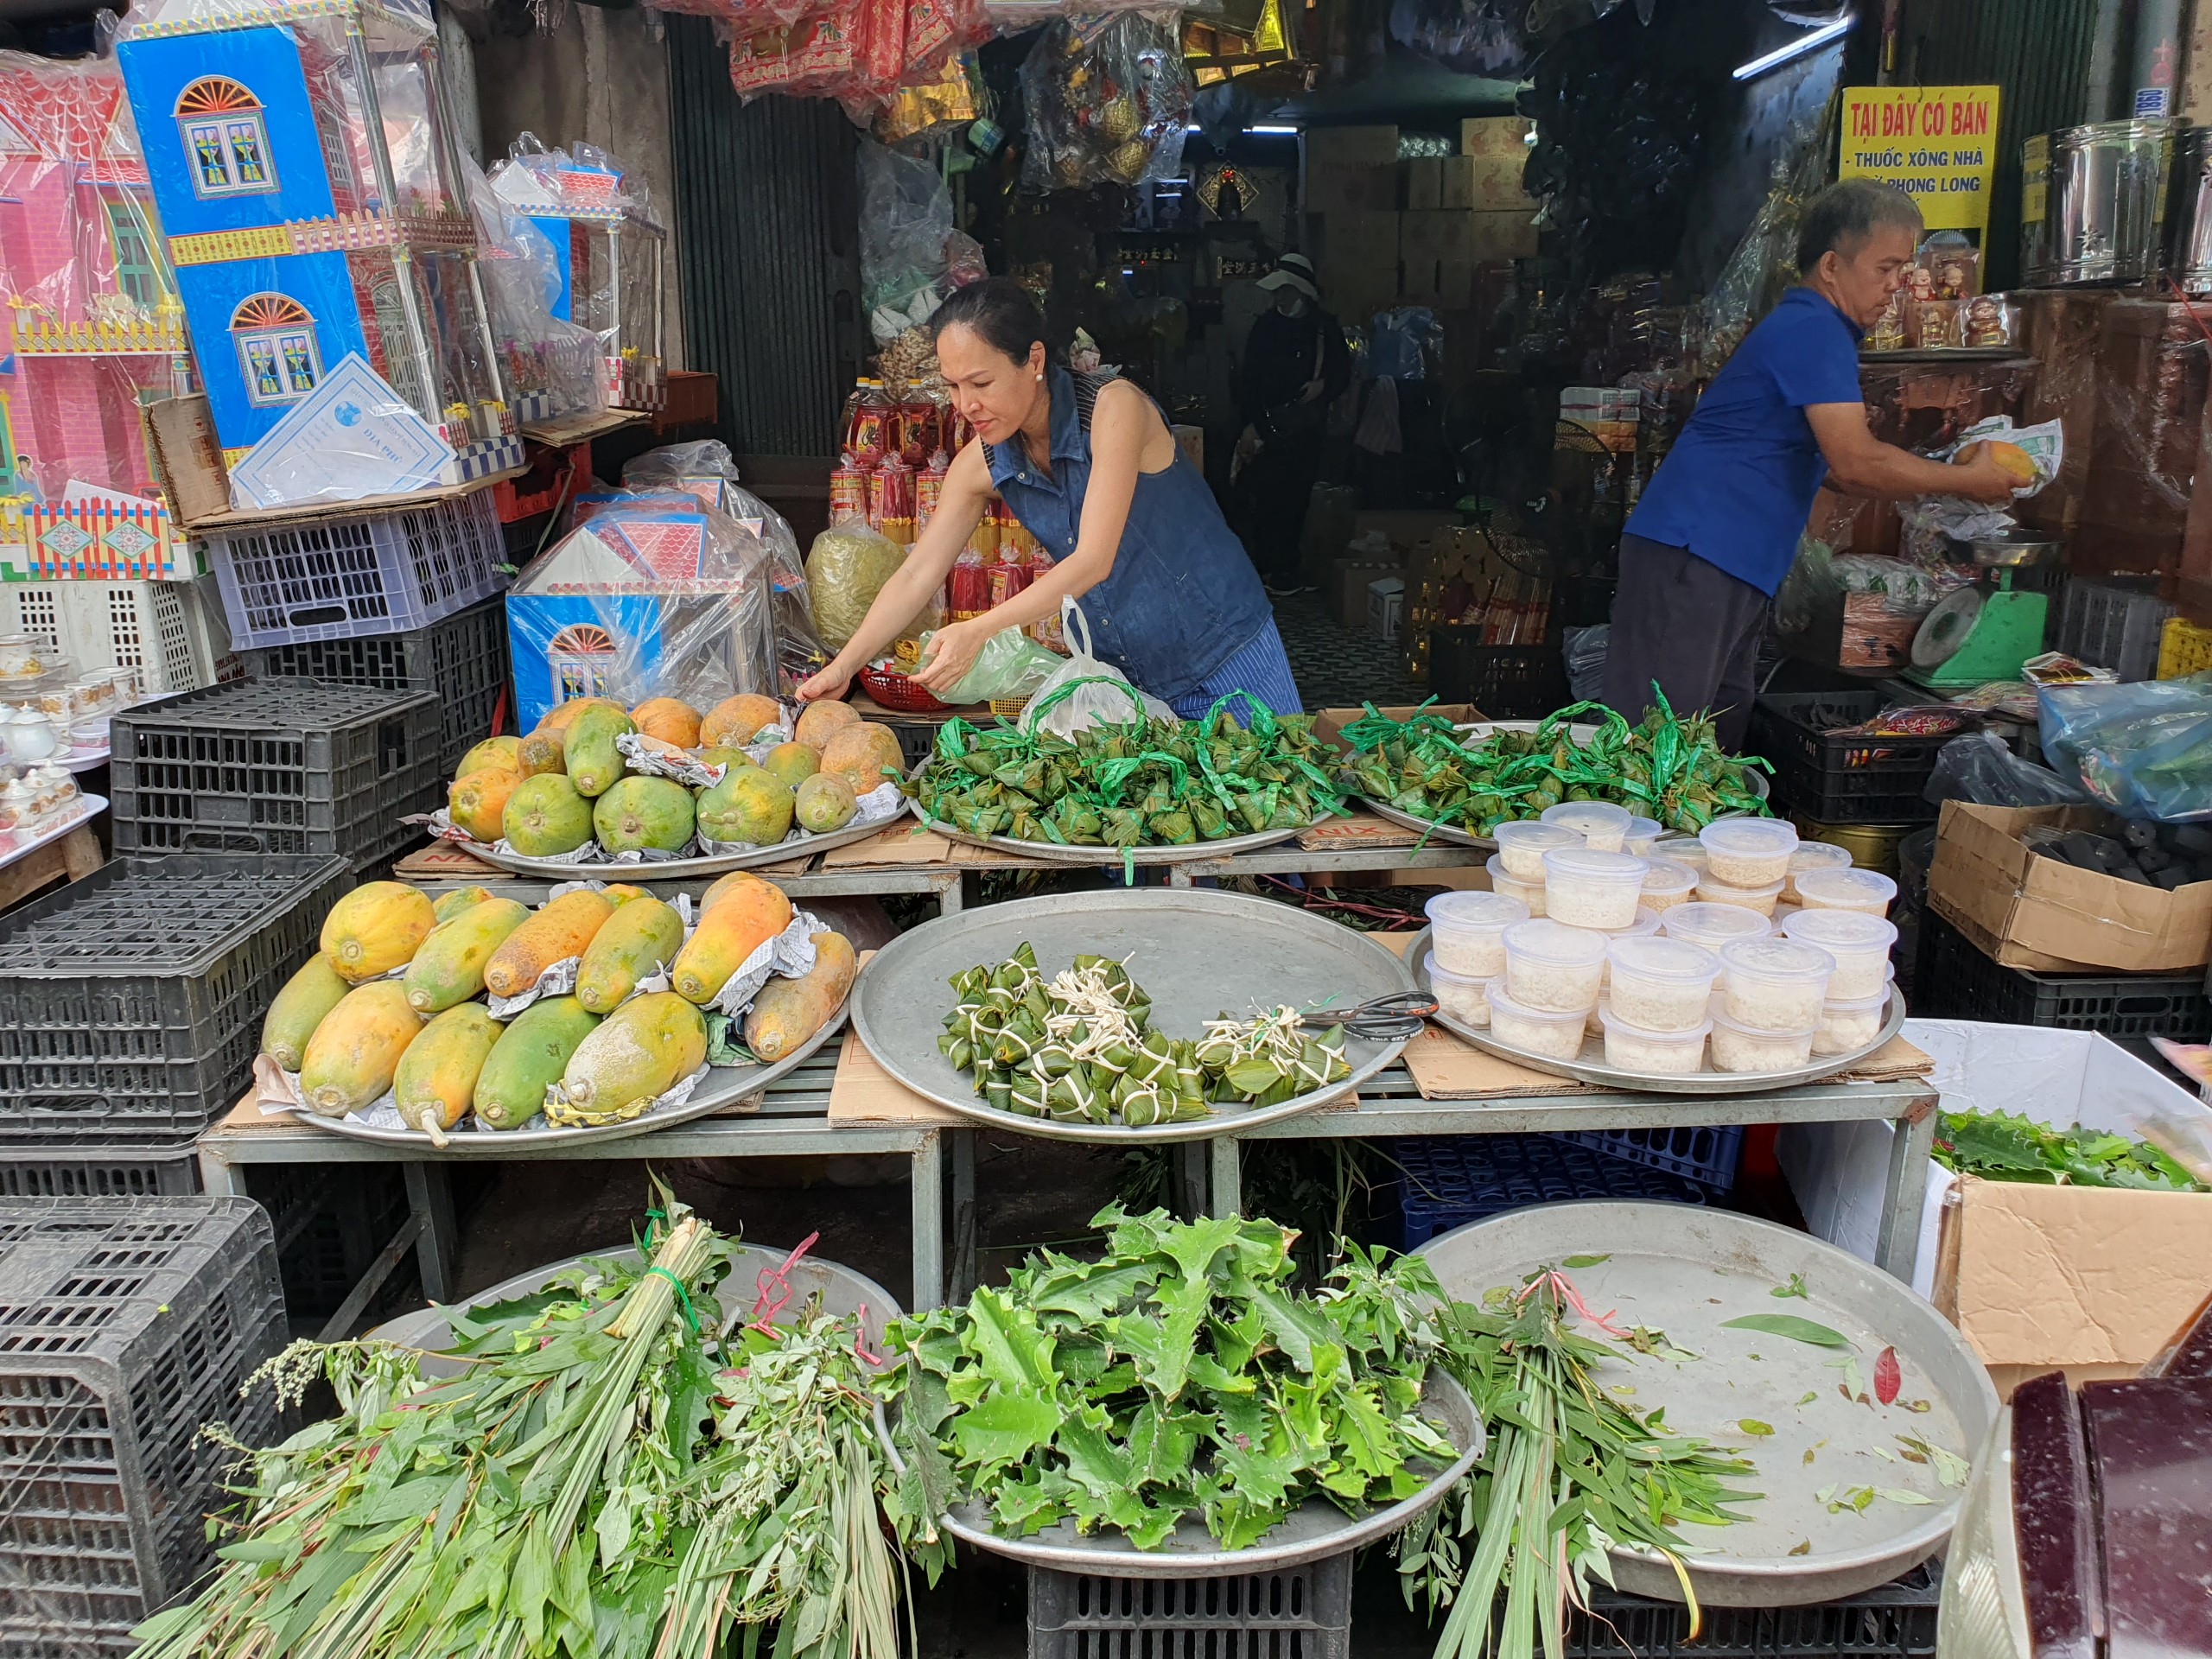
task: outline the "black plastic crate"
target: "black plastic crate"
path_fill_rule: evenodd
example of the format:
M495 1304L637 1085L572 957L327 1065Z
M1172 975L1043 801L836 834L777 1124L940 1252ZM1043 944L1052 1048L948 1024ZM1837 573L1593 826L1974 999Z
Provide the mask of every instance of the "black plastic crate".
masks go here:
M0 1146L42 1154L58 1143L142 1150L184 1147L238 1100L249 1081L261 1024L276 991L316 948L324 914L353 882L342 861L334 858L185 855L120 859L0 918Z
M1694 1181L1579 1144L1562 1134L1478 1134L1463 1135L1398 1137L1377 1149L1399 1166L1392 1182L1395 1213L1387 1208L1378 1220L1377 1232L1385 1243L1408 1252L1442 1232L1512 1211L1545 1204L1597 1198L1663 1200L1702 1205L1706 1190Z
M1688 1609L1681 1604L1628 1596L1592 1583L1589 1612L1571 1612L1566 1652L1575 1659L1619 1659L1625 1652L1641 1659L1779 1659L1779 1656L1805 1656L1814 1659L1923 1659L1935 1656L1942 1579L1941 1567L1932 1562L1885 1586L1851 1597L1809 1605L1780 1608L1703 1607L1703 1627L1693 1643Z
M1754 705L1746 749L1773 762L1776 803L1785 809L1826 823L1919 823L1935 820L1938 809L1923 798L1938 753L1951 735L1870 738L1833 735L1837 729L1862 723L1892 701L1875 690L1763 695Z
M1918 948L1912 987L1912 1011L1917 1015L2098 1032L2111 1037L2163 1037L2191 1044L2212 1039L2212 1008L2203 974L2057 976L2007 967L1995 961L1933 908L1924 908L1920 916Z
M1480 625L1452 624L1435 626L1431 634L1429 688L1440 702L1470 703L1487 719L1540 719L1571 702L1563 655L1558 644L1502 645L1484 645Z
M248 1446L272 1440L278 1422L273 1395L264 1388L241 1400L240 1386L285 1340L275 1249L266 1215L244 1198L206 1198L0 1201L0 1653L55 1659L132 1652L129 1629L186 1589L213 1559L203 1518L228 1503L221 1486L237 1454L200 1433L203 1424L220 1423Z
M1146 1579L1071 1574L1032 1567L1028 1573L1028 1659L1349 1659L1353 1559L1349 1552L1299 1566L1250 1574L1202 1579Z
M287 1312L296 1320L316 1325L334 1313L379 1253L407 1221L410 1211L403 1173L396 1165L255 1165L244 1168L248 1194L269 1211L274 1229ZM365 1313L372 1316L390 1310L410 1287L410 1274L404 1271L389 1275Z
M306 679L433 693L438 698L441 728L439 772L447 776L469 747L492 733L492 723L507 689L509 674L508 639L503 599L495 598L422 628L387 634L286 645L243 652L250 672L260 677Z
M429 812L443 803L439 701L434 693L282 678L249 680L165 698L118 715L111 722L111 815L116 852L259 853L341 855L356 872L388 860L420 839L420 830L401 822L404 815Z
M196 1154L190 1145L169 1150L130 1151L104 1147L56 1145L29 1153L0 1149L0 1199L26 1198L126 1198L193 1195L201 1190Z

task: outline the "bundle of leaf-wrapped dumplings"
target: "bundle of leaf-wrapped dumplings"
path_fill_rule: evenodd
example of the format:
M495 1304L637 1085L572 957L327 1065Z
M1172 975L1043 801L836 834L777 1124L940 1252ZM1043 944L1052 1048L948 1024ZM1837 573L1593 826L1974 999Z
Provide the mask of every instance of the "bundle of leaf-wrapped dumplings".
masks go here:
M977 1093L994 1109L1042 1119L1141 1128L1204 1118L1213 1103L1277 1103L1350 1076L1340 1027L1309 1037L1297 1012L1283 1007L1248 1023L1217 1019L1199 1040L1171 1039L1148 1025L1151 1001L1119 961L1084 954L1049 982L1043 978L1033 948L1025 943L1004 963L970 968L949 982L960 1001L945 1020L938 1049L956 1069L972 1075Z
M1232 716L1224 697L1199 721L1138 720L1082 728L1070 740L1037 728L1033 721L981 728L957 717L941 727L931 763L904 787L928 817L970 835L1071 845L1117 848L1190 844L1275 830L1303 828L1322 816L1344 812L1344 791L1330 775L1335 758L1314 736L1310 715L1277 716L1248 699L1249 728Z

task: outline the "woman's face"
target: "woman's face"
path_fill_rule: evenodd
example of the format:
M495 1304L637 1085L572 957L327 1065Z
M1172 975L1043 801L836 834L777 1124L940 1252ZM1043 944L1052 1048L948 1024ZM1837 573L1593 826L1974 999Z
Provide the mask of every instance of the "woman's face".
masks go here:
M1274 302L1275 309L1286 317L1295 318L1303 315L1308 303L1305 296L1296 289L1286 285L1277 291Z
M1041 341L1033 344L1027 361L1009 359L966 325L956 323L946 327L936 340L939 369L950 389L955 406L985 442L1007 442L1027 420L1043 392L1044 349Z

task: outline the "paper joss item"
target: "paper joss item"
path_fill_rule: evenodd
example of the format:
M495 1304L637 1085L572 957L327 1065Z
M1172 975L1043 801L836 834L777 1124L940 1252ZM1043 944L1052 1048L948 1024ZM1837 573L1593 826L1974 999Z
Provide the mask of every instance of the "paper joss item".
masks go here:
M432 488L442 484L455 454L440 434L357 353L349 353L278 422L230 473L232 507L241 511L268 509L317 501L340 501Z

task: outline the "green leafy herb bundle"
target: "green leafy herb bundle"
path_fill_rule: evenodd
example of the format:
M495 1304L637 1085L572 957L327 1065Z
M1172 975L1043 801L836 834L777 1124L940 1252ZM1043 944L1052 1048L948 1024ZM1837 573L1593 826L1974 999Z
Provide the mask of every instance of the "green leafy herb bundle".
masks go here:
M1658 705L1635 726L1596 702L1579 702L1548 716L1532 731L1499 729L1472 745L1442 715L1421 710L1400 722L1366 704L1364 716L1344 728L1343 739L1353 753L1343 769L1345 779L1363 796L1415 817L1488 836L1498 823L1533 819L1562 802L1595 800L1620 804L1675 832L1694 833L1721 815L1767 813L1766 803L1750 789L1751 770L1767 766L1763 759L1726 757L1708 715L1680 721L1655 686ZM1586 715L1599 726L1592 739L1578 744L1569 728Z
M909 1363L884 1384L900 1397L899 1434L926 1502L980 1499L998 1531L1021 1537L1066 1519L1085 1532L1116 1528L1141 1548L1158 1548L1185 1517L1196 1516L1224 1548L1248 1548L1309 1497L1325 1497L1353 1513L1414 1495L1457 1452L1419 1413L1420 1393L1433 1344L1416 1299L1421 1265L1400 1261L1385 1268L1358 1249L1311 1299L1290 1289L1292 1234L1272 1222L1230 1217L1179 1224L1160 1211L1133 1217L1115 1205L1095 1219L1108 1232L1106 1255L1089 1263L1047 1252L1012 1274L1004 1290L979 1289L966 1306L899 1322L891 1339Z
M1564 1653L1567 1606L1586 1605L1589 1579L1612 1583L1606 1549L1616 1543L1648 1546L1674 1560L1696 1626L1696 1602L1678 1557L1681 1524L1723 1525L1743 1517L1731 1506L1760 1496L1736 1487L1752 1466L1723 1449L1665 1428L1660 1410L1639 1414L1593 1382L1591 1370L1612 1351L1605 1342L1571 1332L1567 1316L1580 1302L1564 1275L1544 1270L1516 1291L1495 1287L1479 1306L1444 1301L1436 1313L1440 1360L1471 1393L1488 1427L1483 1459L1454 1494L1400 1535L1395 1545L1408 1602L1451 1607L1437 1649L1439 1659L1527 1659L1540 1648L1549 1659ZM1663 1337L1641 1332L1647 1344L1663 1344Z
M2183 1166L2157 1146L2085 1127L2059 1129L2040 1125L2023 1116L2003 1114L1957 1113L1942 1115L1932 1155L1947 1169L1997 1181L2192 1192L2208 1190Z

